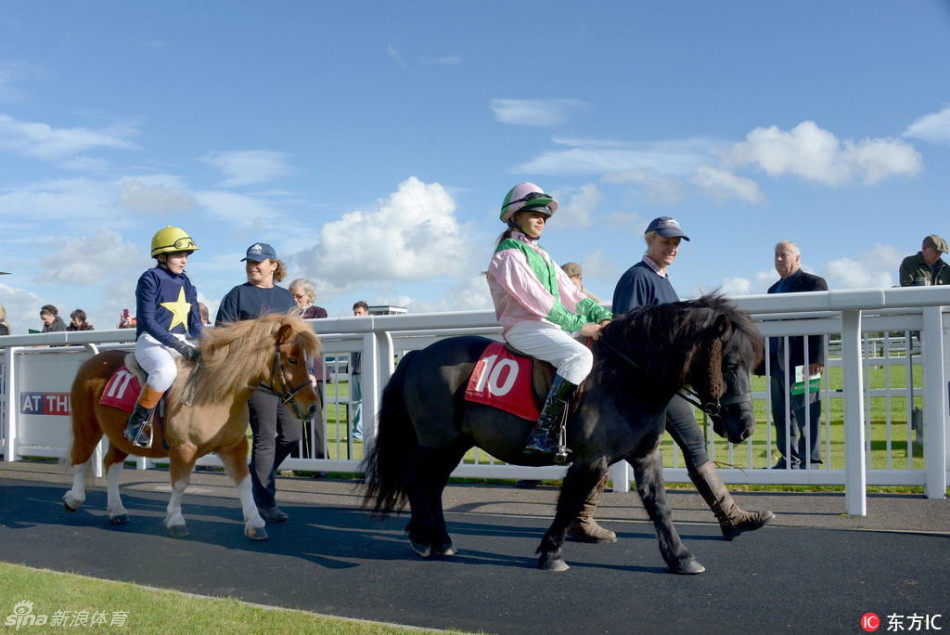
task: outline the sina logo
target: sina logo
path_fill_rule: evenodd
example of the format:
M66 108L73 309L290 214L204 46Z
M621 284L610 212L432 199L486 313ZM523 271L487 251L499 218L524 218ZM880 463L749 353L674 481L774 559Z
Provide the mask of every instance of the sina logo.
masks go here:
M23 600L16 603L13 608L13 613L7 616L3 626L14 626L16 631L22 626L43 625L47 623L48 616L44 615L33 615L33 603L27 600Z

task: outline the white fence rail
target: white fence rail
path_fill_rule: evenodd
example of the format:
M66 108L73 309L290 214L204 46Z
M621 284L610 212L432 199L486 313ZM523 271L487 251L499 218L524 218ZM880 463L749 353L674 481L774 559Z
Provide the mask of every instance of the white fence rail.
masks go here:
M765 336L826 335L826 372L819 388L823 409L820 425L823 463L807 470L767 469L777 458L767 385L758 384L754 397L761 424L753 438L736 446L709 438L708 449L728 483L844 485L848 514L866 515L866 485L922 485L928 498L944 498L948 479L948 378L950 374L950 314L944 307L950 305L950 286L842 291L739 297L735 302L752 313ZM448 336L476 333L498 338L499 330L491 311L431 314L330 318L312 321L323 339L325 356L333 383L327 386L328 427L328 459L292 458L285 461L284 469L359 472L362 446L351 441L349 430L354 405L339 389L351 376L349 354L362 353L363 435L371 441L380 393L401 354ZM2 356L0 391L2 450L6 462L26 457L60 457L67 451L69 440L69 389L77 367L92 354L108 347L130 347L131 330L68 332L0 337ZM557 479L564 475L564 467L531 468L504 464L475 449L454 473L461 477L512 479ZM689 482L677 449L665 441L665 476L669 481ZM616 491L629 491L631 472L624 463L610 469ZM203 464L217 464L216 456L202 459ZM148 468L153 462L140 458L139 467Z

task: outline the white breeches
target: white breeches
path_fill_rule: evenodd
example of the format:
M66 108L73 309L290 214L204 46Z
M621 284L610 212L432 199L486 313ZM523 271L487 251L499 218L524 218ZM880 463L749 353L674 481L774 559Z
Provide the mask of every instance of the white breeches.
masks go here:
M148 375L147 385L159 392L165 392L171 387L177 375L176 358L181 357L177 352L161 344L154 337L144 332L135 342L135 354L137 362Z
M590 373L593 363L593 355L589 349L559 327L551 323L534 321L525 321L512 326L505 334L505 339L515 348L538 359L551 363L564 379L576 385L581 383Z

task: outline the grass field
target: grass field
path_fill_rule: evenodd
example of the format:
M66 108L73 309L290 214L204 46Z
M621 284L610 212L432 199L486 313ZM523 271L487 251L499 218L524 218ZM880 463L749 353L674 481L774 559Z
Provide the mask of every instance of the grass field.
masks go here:
M380 623L321 616L301 611L272 608L249 604L233 599L217 599L45 570L41 570L0 562L0 614L6 622L17 615L22 615L20 629L12 622L3 630L30 632L84 632L90 628L142 634L213 633L310 633L318 635L388 635L418 633L418 629ZM32 606L21 605L15 615L13 606L22 601L30 602ZM45 617L46 625L38 626L41 616ZM27 623L26 615L34 616Z

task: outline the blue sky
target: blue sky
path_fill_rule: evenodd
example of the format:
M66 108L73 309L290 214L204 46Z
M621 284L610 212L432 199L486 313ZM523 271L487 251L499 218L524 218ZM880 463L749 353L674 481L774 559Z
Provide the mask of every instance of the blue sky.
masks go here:
M501 229L496 212L509 187L530 180L556 195L562 205L541 240L558 262L580 261L588 288L608 299L619 275L643 256L642 230L656 215L674 216L690 236L670 274L681 297L717 288L736 294L761 293L775 280L771 248L783 238L800 243L805 268L826 277L831 289L893 286L901 257L917 251L925 234L950 235L950 3L945 0L863 1L579 2L553 1L152 2L7 0L0 15L0 253L0 296L16 334L39 326L38 307L51 302L64 314L83 307L98 328L112 328L123 307L133 307L136 277L153 262L147 254L152 233L168 224L185 227L202 247L189 262L189 274L213 312L228 289L244 281L242 254L255 241L272 243L294 277L310 277L330 315L347 315L354 300L407 306L413 312L490 308L483 271Z

